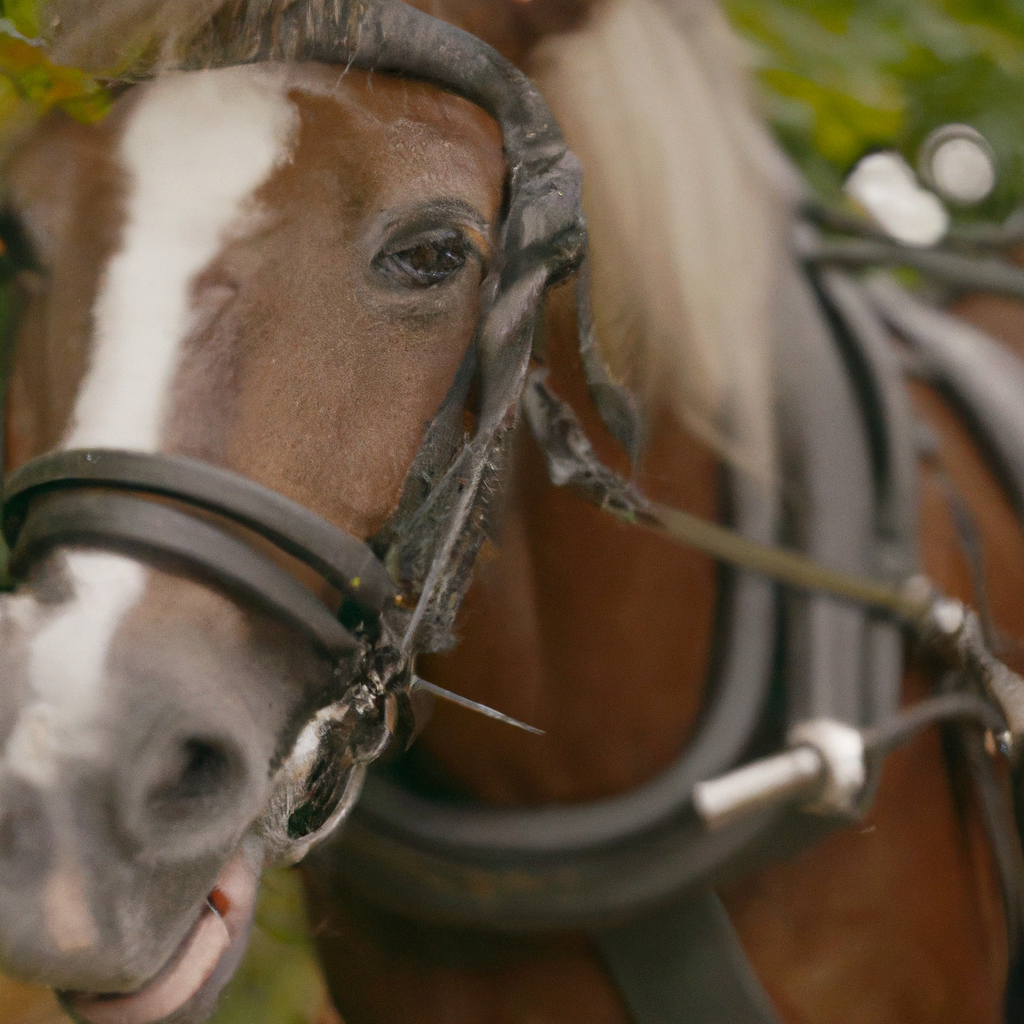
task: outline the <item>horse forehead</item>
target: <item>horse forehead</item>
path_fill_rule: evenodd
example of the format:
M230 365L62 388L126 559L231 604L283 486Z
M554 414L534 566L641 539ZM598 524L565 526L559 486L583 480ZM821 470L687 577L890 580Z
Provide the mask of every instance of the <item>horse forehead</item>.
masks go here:
M117 144L117 158L126 178L125 213L120 247L111 257L93 308L94 336L89 368L80 391L66 443L69 447L104 446L156 451L169 391L179 362L179 348L192 327L194 279L216 256L231 233L256 214L252 195L288 154L297 116L284 91L282 76L251 68L169 75L144 87L129 113Z
M182 348L197 322L196 283L232 242L256 235L265 224L308 208L323 208L326 218L350 217L354 211L456 196L494 220L501 202L505 168L500 129L489 115L469 101L428 84L366 74L341 74L333 67L312 64L256 66L171 74L142 87L129 105L113 154L126 182L120 244L110 258L93 305L93 339L90 363L75 407L69 447L110 446L156 451ZM350 201L335 208L320 176L327 161Z
M284 154L283 150L294 133L294 112L286 94L285 76L276 68L238 67L216 70L168 74L141 87L120 135L119 152L130 174L138 180L137 190L150 189L154 198L164 198L170 205L165 211L153 210L153 216L176 217L184 209L191 221L235 213L234 204L257 187Z
M331 200L322 187L324 172L368 208L456 194L489 217L496 216L506 171L502 132L494 118L481 107L432 83L355 70L342 73L329 65L305 64L285 68L290 96L301 114L302 130L290 168L284 174L292 196L297 190L303 200ZM337 208L333 216L345 215L345 208Z

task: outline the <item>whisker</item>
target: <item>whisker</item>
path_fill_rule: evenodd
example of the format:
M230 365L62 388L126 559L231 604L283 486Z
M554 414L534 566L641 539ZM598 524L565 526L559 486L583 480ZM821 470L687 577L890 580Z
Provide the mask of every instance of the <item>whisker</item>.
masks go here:
M459 695L429 682L415 675L409 688L424 690L440 698L491 718L539 736L545 735L544 731L520 721L485 705Z

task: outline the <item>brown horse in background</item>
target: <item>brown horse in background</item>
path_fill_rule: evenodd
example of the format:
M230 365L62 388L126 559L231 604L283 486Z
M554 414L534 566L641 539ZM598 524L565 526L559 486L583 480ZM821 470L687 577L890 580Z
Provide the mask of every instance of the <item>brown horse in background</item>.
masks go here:
M363 538L389 517L418 444L469 343L505 187L498 131L481 110L427 85L305 67L269 83L239 72L223 95L274 94L265 174L248 190L202 263L186 268L188 328L172 339L188 355L160 378L163 414L145 444L223 464L288 495ZM634 480L651 497L712 520L721 512L723 464L767 481L784 472L771 435L772 335L796 328L777 298L799 279L786 247L796 191L742 100L728 37L715 9L630 0L576 9L553 3L444 5L419 5L480 34L536 78L588 171L596 323L607 362L643 399L648 438ZM462 613L460 647L420 663L426 679L545 729L537 739L440 704L417 742L444 783L495 805L564 805L630 791L666 768L697 727L711 661L719 578L710 559L622 526L549 484L541 457L523 434L501 517L501 551L480 565ZM933 730L891 756L869 815L796 856L719 887L742 943L782 1019L789 1022L969 1022L1001 1020L1008 951L998 880L974 798ZM8 169L9 191L35 242L44 270L22 282L31 294L11 379L8 445L10 467L48 450L86 422L97 304L137 210L127 204L119 146L168 90L158 82L123 97L109 122L88 130L53 117L30 138ZM311 911L333 996L346 1022L624 1022L629 1015L587 933L525 938L496 962L457 962L474 937L395 919L311 871ZM114 636L117 671L144 675L154 667L136 661L157 624L175 640L154 653L161 674L184 650L218 655L186 665L184 676L223 678L249 733L278 732L302 704L304 682L324 671L273 623L251 618L200 585L148 569L144 590ZM935 431L939 450L921 461L919 545L923 570L942 591L972 603L977 597L947 501L947 474L970 507L983 541L989 606L1000 633L1024 643L1024 612L1013 582L1024 577L1024 540L1013 510L959 417L933 388L911 384L917 415ZM601 458L628 475L630 468L590 404L579 359L571 285L549 298L544 349L553 387L577 408ZM107 988L130 991L147 980L188 928L186 913L173 936L127 973L105 964ZM74 946L89 927L72 899L54 897L39 929ZM688 84L694 119L659 151L659 125ZM85 973L71 981L34 961L23 972L62 987L104 990ZM911 658L903 686L907 704L930 692L930 677ZM205 871L187 910L220 885L220 864ZM68 599L43 577L33 582L36 604ZM365 238L374 237L369 260L389 274L387 288L366 273ZM384 248L373 231L380 209L391 211ZM629 126L631 146L608 134L610 123ZM211 710L213 724L233 737L234 722ZM440 264L446 292L424 287ZM280 676L292 682L286 699L271 693Z

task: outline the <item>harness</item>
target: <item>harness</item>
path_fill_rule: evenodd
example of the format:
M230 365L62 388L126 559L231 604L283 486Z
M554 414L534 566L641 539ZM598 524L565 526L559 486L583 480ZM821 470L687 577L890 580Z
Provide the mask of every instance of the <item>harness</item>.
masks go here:
M800 499L787 502L739 474L729 477L730 530L700 523L652 503L598 461L571 411L530 368L535 324L547 287L576 273L581 353L590 394L614 437L635 457L643 437L632 398L609 378L597 355L590 321L579 167L535 88L513 66L476 39L392 0L342 0L326 5L276 0L258 11L228 4L191 45L181 67L196 69L265 61L317 61L407 75L439 84L484 107L501 125L510 167L508 207L496 266L484 283L478 333L413 463L398 509L381 535L363 543L278 494L226 470L173 456L101 450L57 452L20 467L5 483L4 527L16 579L57 545L106 547L209 582L294 624L336 665L335 684L284 757L260 829L279 858L297 861L349 815L347 826L316 861L337 886L371 892L382 907L437 923L513 933L566 928L591 928L640 1024L678 1018L681 1006L703 1006L694 1020L770 1021L771 1010L708 883L816 840L865 809L886 750L930 722L960 719L989 730L1012 752L1024 736L1024 684L990 654L974 613L938 596L915 574L915 432L885 322L912 338L922 307L882 282L866 290L816 256L809 289L796 270L780 343L782 375L781 444ZM504 810L426 799L367 768L409 719L415 655L451 647L454 618L493 515L520 407L546 458L551 479L629 522L695 544L734 566L724 571L714 676L700 731L669 770L632 794L573 807ZM898 711L904 628L949 665L962 685L905 713ZM323 604L240 535L239 525L313 568L342 595L340 612ZM783 753L756 758L755 741L783 678L788 726L771 734ZM1015 935L1020 873L1004 822L991 825L1006 853L1003 875ZM659 937L691 966L652 981L645 951ZM1009 477L1020 468L1009 428L997 433ZM955 362L955 346L926 355L939 374ZM467 434L462 416L473 387L479 396L475 429ZM797 552L772 548L783 535Z
M689 1021L778 1024L775 1014L711 885L808 846L865 812L886 754L921 729L936 722L965 725L956 735L965 750L996 859L1013 951L1024 919L1024 869L1013 814L991 760L982 750L977 726L1004 737L1006 721L976 684L982 675L1000 676L1008 690L1020 684L986 652L975 614L932 594L916 575L916 479L921 443L892 336L894 329L927 360L929 374L964 405L993 391L1001 402L976 401L973 421L996 426L982 439L988 449L1011 456L1024 418L1024 370L987 338L975 360L967 346L978 332L920 303L884 277L862 283L823 261L808 259L807 281L795 280L792 317L784 322L782 365L800 370L783 376L781 411L787 478L796 481L790 509L779 510L747 480L732 479L733 533L648 503L596 461L570 410L535 376L523 397L524 415L547 460L551 479L630 522L665 532L729 561L758 568L726 573L708 709L678 762L651 783L620 797L555 809L499 809L423 797L388 774L371 772L361 801L338 837L315 855L315 868L339 890L391 917L411 917L488 942L487 936L582 928L590 931L637 1024ZM905 630L959 667L956 686L901 713L899 708ZM750 760L750 753L781 689L785 696L788 751ZM766 534L785 528L811 559L764 548ZM771 587L763 572L802 588L802 593ZM828 589L862 605L839 602L807 587ZM927 342L907 329L925 319ZM957 359L967 359L971 373L957 373Z
M767 550L782 517L767 495L747 479L732 479L733 534L649 504L597 462L569 409L536 378L523 397L526 419L546 454L552 479L628 520L685 536L685 542L743 565L750 553L759 570L726 573L708 709L675 766L629 795L580 805L529 810L492 808L424 799L384 776L371 775L363 798L324 866L343 884L372 877L380 904L452 925L523 930L602 926L639 906L651 906L699 883L813 842L866 809L885 753L915 731L939 719L968 720L1005 735L1006 723L978 693L942 694L908 714L899 714L903 624L974 675L998 676L1008 692L1018 683L985 652L974 613L934 596L914 574L916 440L906 394L884 324L863 290L849 276L826 269L817 276L818 292L845 331L836 346L809 289L797 290L797 318L785 323L789 345L782 364L802 370L781 380L785 449L799 493L787 515L787 532L803 540L805 552L843 567L822 573L818 562ZM710 785L706 782L746 761L774 685L783 679L792 752L759 761ZM852 778L843 779L841 744L854 741ZM805 593L785 593L770 586L762 572L802 587ZM877 608L838 602L807 587L834 590ZM872 445L864 428L871 410L885 410ZM833 793L822 801L821 782L833 784ZM802 339L793 325L808 326Z

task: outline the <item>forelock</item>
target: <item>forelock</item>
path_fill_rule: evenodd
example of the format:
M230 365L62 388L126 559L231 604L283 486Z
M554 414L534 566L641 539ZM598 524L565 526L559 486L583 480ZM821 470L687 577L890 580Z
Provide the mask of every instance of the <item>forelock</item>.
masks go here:
M49 0L42 19L51 57L59 64L75 67L99 77L129 79L143 77L180 65L206 28L215 22L228 23L234 41L244 50L249 39L255 44L261 34L299 0ZM336 5L335 0L315 0L307 4L309 17L315 20L320 12L325 18Z

